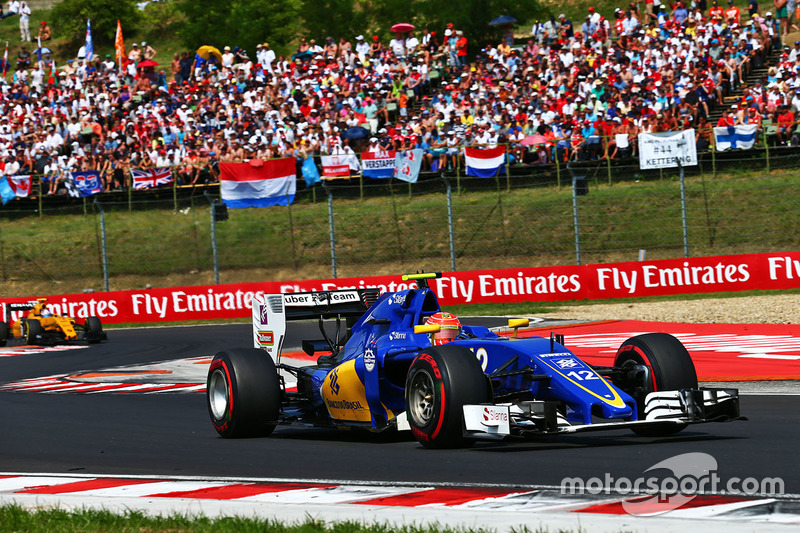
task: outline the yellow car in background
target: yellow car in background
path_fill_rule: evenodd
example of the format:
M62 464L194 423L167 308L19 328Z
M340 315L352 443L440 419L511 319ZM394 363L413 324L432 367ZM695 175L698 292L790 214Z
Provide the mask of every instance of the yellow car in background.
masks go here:
M47 307L47 298L39 298L35 302L19 303L11 303L6 305L6 319L11 322L11 327L4 321L0 321L0 346L5 346L9 339L22 338L28 344L51 345L67 341L85 341L91 343L96 343L108 338L103 331L100 319L96 316L88 317L82 323L79 319L63 316L54 313ZM13 311L23 311L17 320L10 320Z

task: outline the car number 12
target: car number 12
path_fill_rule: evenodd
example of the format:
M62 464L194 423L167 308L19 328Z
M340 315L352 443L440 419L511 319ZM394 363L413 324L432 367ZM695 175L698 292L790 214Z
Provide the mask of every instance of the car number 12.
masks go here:
M485 348L480 347L476 349L472 348L469 349L474 352L476 357L481 365L482 370L485 372L487 368L488 364L488 354Z
M572 371L566 374L566 375L575 379L579 381L590 380L595 380L599 378L596 373L590 370L581 370L579 371Z

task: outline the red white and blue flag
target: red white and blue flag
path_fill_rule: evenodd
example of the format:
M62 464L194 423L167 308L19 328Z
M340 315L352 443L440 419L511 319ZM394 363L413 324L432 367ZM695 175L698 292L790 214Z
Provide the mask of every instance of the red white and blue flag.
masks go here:
M286 206L293 202L296 190L296 179L297 171L295 158L284 158L265 161L254 159L244 163L220 163L220 189L223 202L231 209L253 207Z
M172 173L170 167L158 167L160 168L136 169L131 169L131 173L133 181L134 190L140 190L153 188L158 186L165 185L172 183Z
M85 171L83 172L71 172L65 183L69 196L76 197L87 197L102 192L103 188L99 171Z
M389 178L393 177L396 168L395 151L387 151L382 150L375 152L362 152L362 173L364 177L375 178Z
M467 167L466 174L470 176L485 177L494 177L505 171L506 151L505 146L497 146L499 147L486 149L465 147L464 150L466 166Z

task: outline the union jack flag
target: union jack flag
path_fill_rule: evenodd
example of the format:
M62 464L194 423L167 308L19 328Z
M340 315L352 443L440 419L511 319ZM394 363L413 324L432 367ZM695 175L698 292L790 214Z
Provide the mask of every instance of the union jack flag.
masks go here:
M131 173L133 180L134 190L141 190L169 184L173 181L171 169L168 167L160 168L138 169L131 169Z

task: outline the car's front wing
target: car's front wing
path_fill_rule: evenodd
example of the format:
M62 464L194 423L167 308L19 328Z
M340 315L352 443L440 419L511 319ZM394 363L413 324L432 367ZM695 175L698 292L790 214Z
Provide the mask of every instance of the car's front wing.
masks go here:
M575 425L567 421L558 410L557 402L547 401L528 401L511 404L484 404L463 406L465 434L476 437L499 438L513 435L522 436L537 434L554 434L629 428L650 428L697 423L740 420L738 389L727 389L700 388L650 393L645 399L644 419L636 421L599 421L594 423Z

